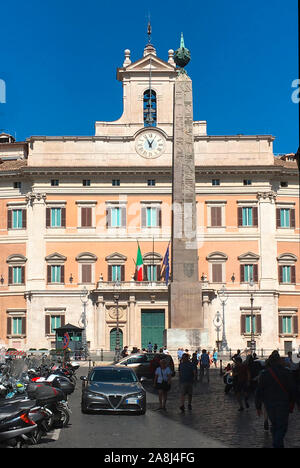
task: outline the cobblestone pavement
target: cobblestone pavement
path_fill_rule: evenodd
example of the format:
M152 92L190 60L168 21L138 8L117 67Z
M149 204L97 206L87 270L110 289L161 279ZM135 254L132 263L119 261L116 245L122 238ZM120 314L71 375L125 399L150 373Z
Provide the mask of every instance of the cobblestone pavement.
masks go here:
M253 397L249 400L250 408L241 412L237 411L239 407L233 393L226 395L224 392L224 385L223 380L218 370L211 369L210 374L210 384L204 379L203 383L197 382L194 386L194 393L192 405L192 411L185 410L183 415L179 409L179 383L176 377L173 379L172 388L169 394L167 405L167 412L164 413L160 412L164 417L182 424L183 428L186 426L221 442L228 447L243 448L268 448L272 446L272 439L270 431L266 432L263 427L263 417L258 418L254 405ZM296 408L290 416L289 429L285 441L286 448L300 448L300 412ZM155 402L153 393L147 407L151 410L159 407ZM156 392L147 387L147 391Z

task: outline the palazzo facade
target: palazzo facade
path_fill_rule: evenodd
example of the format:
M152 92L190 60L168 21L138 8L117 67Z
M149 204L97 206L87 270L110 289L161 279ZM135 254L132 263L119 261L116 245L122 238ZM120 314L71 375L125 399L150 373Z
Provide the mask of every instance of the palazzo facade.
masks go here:
M91 353L115 348L117 315L115 295L119 294L118 311L122 345L145 347L150 340L162 347L164 332L169 326L168 301L168 287L165 280L163 260L171 238L172 191L173 97L176 68L171 49L166 60L158 58L154 47L148 44L141 59L132 62L130 51L126 49L123 66L117 69L117 78L123 85L123 114L119 120L112 122L96 122L94 136L32 136L24 142L17 142L8 134L0 134L0 344L23 350L55 347L55 328L68 323L82 327L83 301L87 301L87 339ZM225 333L229 349L247 348L253 330L257 349L299 349L298 319L300 310L299 219L299 180L295 154L275 156L273 152L274 137L270 135L239 135L215 136L207 134L207 121L193 121L196 175L197 229L200 276L205 327L209 332L209 344L212 349ZM137 281L135 274L138 244L143 256L143 281ZM224 303L224 331L216 328L218 313L223 316L222 299ZM226 291L220 295L223 285Z

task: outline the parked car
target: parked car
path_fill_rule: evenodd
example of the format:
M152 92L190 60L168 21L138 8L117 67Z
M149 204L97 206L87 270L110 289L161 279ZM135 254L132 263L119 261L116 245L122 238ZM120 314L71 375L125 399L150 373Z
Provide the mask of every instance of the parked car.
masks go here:
M146 410L146 392L132 369L115 366L99 366L91 369L87 377L83 376L80 378L83 382L81 409L83 413L102 410L112 412L133 412L145 414Z
M172 372L173 376L175 376L175 368L173 360L171 356L161 353L138 353L126 357L120 360L116 365L119 366L126 366L129 368L134 370L136 374L139 379L143 377L147 379L153 379L154 377L155 370L158 366L161 359L166 359Z

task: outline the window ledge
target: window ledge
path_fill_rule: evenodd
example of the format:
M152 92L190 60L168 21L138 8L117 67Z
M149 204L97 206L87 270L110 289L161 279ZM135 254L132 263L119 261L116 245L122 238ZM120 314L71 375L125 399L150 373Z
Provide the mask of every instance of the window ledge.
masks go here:
M6 336L8 337L6 338L11 339L22 339L26 338L26 334L10 334Z
M251 338L251 335L253 334L249 333L243 333L242 335L247 338ZM254 333L254 337L258 337L261 336L262 333Z
M296 338L298 337L298 333L280 333L279 336L279 338Z

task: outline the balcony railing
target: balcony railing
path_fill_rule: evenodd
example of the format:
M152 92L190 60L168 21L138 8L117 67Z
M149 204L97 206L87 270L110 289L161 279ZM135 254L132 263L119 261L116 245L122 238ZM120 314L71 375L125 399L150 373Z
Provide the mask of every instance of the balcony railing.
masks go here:
M158 289L156 288L167 290L167 286L165 282L166 281L138 281L133 280L129 281L124 281L119 283L119 285L118 289L122 291L122 290L135 289L147 289L149 290L154 289ZM114 290L115 288L115 284L117 284L113 281L103 281L101 280L97 282L97 289L106 290Z

